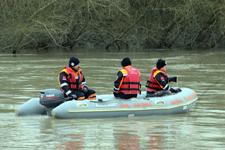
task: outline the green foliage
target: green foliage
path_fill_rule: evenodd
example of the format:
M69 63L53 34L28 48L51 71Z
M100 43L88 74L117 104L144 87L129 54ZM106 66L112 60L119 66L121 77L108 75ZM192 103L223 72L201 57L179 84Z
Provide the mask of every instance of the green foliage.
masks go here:
M1 49L11 51L16 51L23 48L61 48L72 49L77 47L82 48L103 48L107 49L150 48L205 48L224 47L225 15L224 16L225 2L222 0L172 0L168 1L162 0L109 0L68 0L64 1L56 0L1 0L0 7L0 29L0 41Z

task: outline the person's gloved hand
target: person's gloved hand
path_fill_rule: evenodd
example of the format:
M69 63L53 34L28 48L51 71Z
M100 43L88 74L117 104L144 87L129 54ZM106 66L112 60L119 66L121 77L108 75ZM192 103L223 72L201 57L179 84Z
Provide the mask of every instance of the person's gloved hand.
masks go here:
M76 94L70 94L67 96L71 99L69 100L74 100L72 99L76 100L78 99L78 98Z
M83 92L86 93L88 92L88 87L86 86L83 87Z
M118 93L119 89L118 88L114 88L113 91L114 93Z
M170 80L170 82L177 82L177 77L171 77Z
M178 89L170 88L170 91L173 93L177 93L181 91L181 89L179 87Z
M175 93L177 93L176 89L172 88L170 88L170 92Z
M177 93L183 91L179 88L176 89Z

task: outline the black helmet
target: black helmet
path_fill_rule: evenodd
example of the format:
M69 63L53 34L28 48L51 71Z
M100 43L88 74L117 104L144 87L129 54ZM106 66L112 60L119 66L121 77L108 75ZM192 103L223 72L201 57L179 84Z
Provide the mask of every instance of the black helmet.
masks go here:
M162 67L166 66L166 61L162 59L158 59L157 63L156 64L157 69L161 69Z
M79 59L75 57L71 57L69 61L69 67L73 67L79 64L80 63Z
M123 61L122 59L121 64L123 67L128 66L132 64L130 58L128 57L124 58L123 57Z

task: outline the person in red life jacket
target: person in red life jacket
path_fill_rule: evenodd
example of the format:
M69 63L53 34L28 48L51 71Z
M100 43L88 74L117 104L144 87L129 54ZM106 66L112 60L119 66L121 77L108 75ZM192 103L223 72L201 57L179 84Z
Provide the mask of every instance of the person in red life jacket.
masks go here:
M86 83L85 78L82 71L80 67L80 63L79 59L75 57L71 57L69 61L69 65L65 67L64 68L59 74L59 81L61 92L62 90L65 96L65 97L69 97L69 98L78 100L89 99L95 99L96 95L96 92L92 89L88 88L87 84Z
M113 92L114 96L118 98L127 99L135 97L137 97L137 93L138 95L140 93L141 85L140 83L141 79L141 74L139 70L133 67L132 68L132 64L130 58L126 57L121 62L121 66L123 67L117 74L117 78L114 82L114 88Z
M180 89L175 89L171 87L170 88L169 82L177 82L177 77L168 77L166 66L166 61L162 59L158 59L157 64L156 62L156 67L154 67L151 71L149 78L149 79L146 84L147 90L146 88L147 92L146 98L147 97L161 96L172 93L176 93L180 92Z

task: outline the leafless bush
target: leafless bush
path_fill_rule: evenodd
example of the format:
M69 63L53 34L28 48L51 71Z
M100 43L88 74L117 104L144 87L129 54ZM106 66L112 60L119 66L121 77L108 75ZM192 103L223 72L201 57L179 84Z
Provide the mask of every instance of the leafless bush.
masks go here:
M55 0L2 0L0 4L0 29L0 44L2 49L15 52L23 48L41 48L45 49L52 48L64 48L69 50L75 47L92 48L119 49L138 48L176 48L180 47L185 48L205 48L224 47L225 15L224 16L225 2L222 0L204 0L173 0L169 1L159 0L142 0L138 1L134 0L69 0L65 1Z

